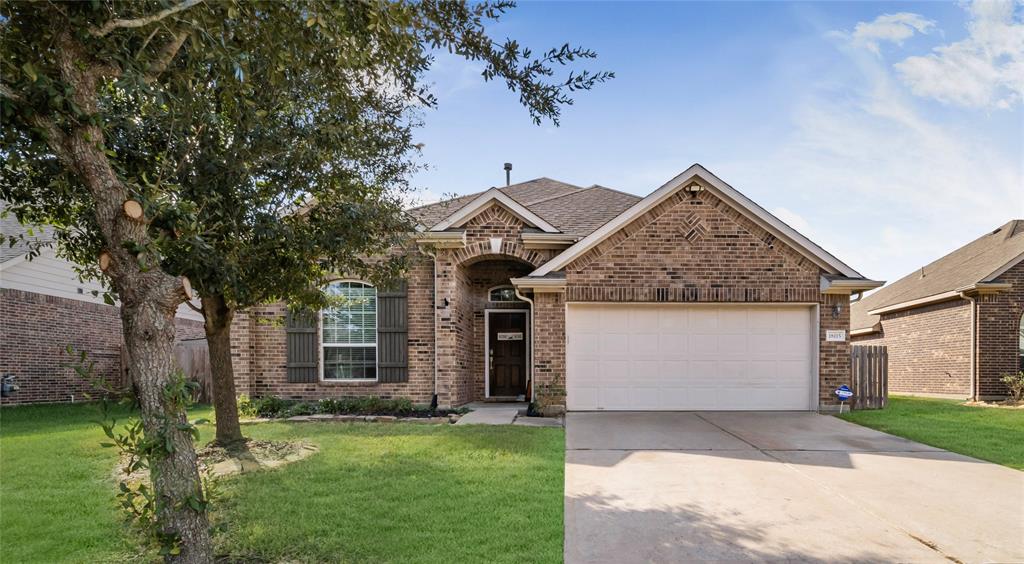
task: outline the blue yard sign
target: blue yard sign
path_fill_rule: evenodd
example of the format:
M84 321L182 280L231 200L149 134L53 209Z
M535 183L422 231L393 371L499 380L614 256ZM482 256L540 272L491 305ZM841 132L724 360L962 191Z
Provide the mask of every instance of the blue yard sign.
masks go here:
M842 413L846 401L853 397L853 393L851 389L846 385L842 385L833 392L837 396L841 403L839 412Z

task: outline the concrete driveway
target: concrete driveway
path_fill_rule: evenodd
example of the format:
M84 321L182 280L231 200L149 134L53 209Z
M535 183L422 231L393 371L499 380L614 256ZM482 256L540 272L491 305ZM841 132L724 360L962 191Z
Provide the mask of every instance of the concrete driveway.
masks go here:
M569 413L566 424L565 562L651 562L783 560L789 561L1024 562L1024 473L871 430L830 417L808 413L747 413Z

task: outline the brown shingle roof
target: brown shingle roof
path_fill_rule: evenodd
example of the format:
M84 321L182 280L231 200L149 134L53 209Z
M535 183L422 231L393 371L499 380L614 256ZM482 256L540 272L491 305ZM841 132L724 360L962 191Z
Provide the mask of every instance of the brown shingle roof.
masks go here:
M880 289L861 300L851 305L851 330L869 328L878 322L878 316L869 315L867 311L940 294L982 282L1014 259L1024 254L1024 220L1018 219L1011 221L935 261Z
M637 196L598 186L584 188L547 178L539 178L498 189L566 234L584 237L640 200ZM415 220L428 229L455 213L482 193L479 192L407 210Z
M589 188L540 202L530 207L531 211L544 218L565 233L581 237L588 235L642 199L637 196L595 185Z

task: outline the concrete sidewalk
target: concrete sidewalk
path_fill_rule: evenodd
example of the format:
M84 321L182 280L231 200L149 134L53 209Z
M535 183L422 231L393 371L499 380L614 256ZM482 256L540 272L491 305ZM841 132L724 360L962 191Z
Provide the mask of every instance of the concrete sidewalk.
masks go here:
M462 416L455 425L471 425L475 424L490 425L518 425L540 427L560 427L564 424L561 419L540 417L527 417L526 413L528 406L526 402L508 403L495 403L477 402L466 405L473 411Z

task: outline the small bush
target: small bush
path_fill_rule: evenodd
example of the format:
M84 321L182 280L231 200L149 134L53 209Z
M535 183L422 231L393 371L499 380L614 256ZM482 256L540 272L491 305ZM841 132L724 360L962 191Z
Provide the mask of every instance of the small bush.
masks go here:
M252 399L242 395L239 399L239 411L243 416L278 418L317 414L354 415L388 415L405 416L430 411L426 409L418 408L407 398L383 399L375 396L352 398L327 398L312 402L282 399L270 396Z
M1015 374L1009 374L1002 376L1001 380L1009 389L1011 399L1015 402L1019 402L1024 400L1024 370Z

